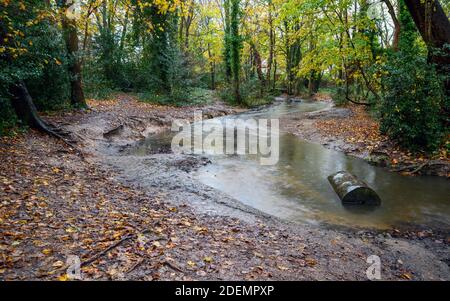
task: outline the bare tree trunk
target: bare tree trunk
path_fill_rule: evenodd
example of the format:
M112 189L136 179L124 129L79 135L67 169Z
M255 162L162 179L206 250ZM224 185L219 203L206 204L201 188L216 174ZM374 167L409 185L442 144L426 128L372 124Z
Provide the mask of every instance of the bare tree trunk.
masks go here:
M382 0L386 5L388 7L388 11L393 21L394 25L394 33L392 45L392 47L396 52L398 49L398 45L400 34L401 28L400 23L398 19L394 8L390 0Z
M183 36L184 30L184 19L182 16L180 19L179 31L178 32L180 45L184 45L183 40L184 34Z
M232 78L231 55L231 30L230 7L230 0L223 0L224 14L224 49L225 47L224 55L225 67L226 79L228 83L230 83Z
M313 71L310 72L310 75L308 83L308 87L309 95L311 96L318 92L320 84L321 78L321 74L318 75L317 73L318 72L313 70Z
M48 130L48 126L45 123L40 117L24 82L20 80L18 83L10 86L9 91L12 96L11 103L13 107L18 118L24 122L24 124L28 125L32 128L42 131L46 132Z
M377 206L381 204L381 200L377 193L373 190L364 182L360 180L353 175L345 171L340 171L336 173L331 175L327 178L333 188L341 200L343 205L372 205Z
M120 48L121 57L122 59L122 53L124 48L125 40L127 32L128 21L129 17L129 11L127 7L124 23L123 28L121 35L120 43L119 50Z
M211 89L214 90L216 89L215 76L215 62L211 62L210 65L211 72L210 70L211 78Z
M208 52L208 56L210 60L210 67L211 85L211 90L215 90L215 63L212 59L211 61L211 47L209 42L208 45L208 49L207 47Z
M68 66L69 71L71 88L71 104L76 107L84 108L87 107L82 86L82 64L78 54L79 50L79 42L78 38L76 20L71 18L67 17L66 12L68 8L72 5L72 1L64 0L60 0L58 3L61 10L62 26L64 34L64 38L67 50L70 59L69 68Z
M62 140L71 147L75 147L72 143L66 140L62 135L67 136L68 133L61 130L48 125L48 124L41 119L33 102L32 98L29 93L25 83L23 81L19 81L15 84L9 86L9 92L11 95L11 104L14 109L17 116L24 123L32 128L49 135Z
M287 94L290 95L292 94L292 69L291 48L289 36L289 29L287 21L284 22L285 32L285 42L286 62L286 69L287 89Z
M233 78L235 101L240 104L242 103L242 99L240 89L240 82L241 60L240 48L241 46L241 38L239 30L239 26L241 21L240 0L230 0L230 25L231 47L231 65Z
M189 35L190 27L192 23L194 16L194 14L195 2L193 1L192 0L189 9L189 13L187 17L185 19L185 33L184 46L186 50L188 49L189 45Z
M442 49L444 44L450 44L450 22L438 0L404 0L407 7L423 39L429 46ZM429 15L427 15L427 11L429 11Z
M276 88L276 84L277 78L276 79L277 70L277 61L275 58L274 63L273 79L272 85L273 83L273 87L272 89L274 92Z
M265 80L264 75L262 71L262 62L260 54L257 49L254 43L252 42L250 42L251 48L253 50L254 60L254 65L255 65L259 81L260 81L261 86L261 90L260 92L262 97L265 85Z
M83 52L86 50L87 46L87 41L89 37L89 20L90 14L92 7L92 2L89 3L88 12L86 16L85 23L84 37L83 40L82 48Z
M450 96L450 33L450 22L438 0L404 0L407 7L423 39L429 48L429 61L435 64L439 73L447 77L445 83L446 95Z
M182 16L179 19L179 32L178 30L179 41L180 45L184 45L183 41L184 33L184 17ZM184 3L183 1L180 9L182 14L184 13Z
M267 63L267 68L266 83L270 90L270 88L271 72L273 59L274 49L274 32L273 28L272 9L272 2L273 1L269 0L269 15L268 19L269 25L269 57Z

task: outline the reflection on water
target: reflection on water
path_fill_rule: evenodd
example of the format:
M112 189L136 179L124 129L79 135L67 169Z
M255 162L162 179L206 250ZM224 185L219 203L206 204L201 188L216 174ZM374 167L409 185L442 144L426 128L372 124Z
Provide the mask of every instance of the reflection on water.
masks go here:
M235 156L211 156L212 164L202 168L195 174L201 182L222 191L246 204L262 211L290 221L313 223L327 222L326 223L354 226L384 228L401 223L439 224L445 227L450 227L450 182L443 178L422 176L418 177L405 177L368 164L364 160L348 156L342 153L327 149L319 145L300 140L292 134L282 133L280 137L280 158L278 164L271 166L261 166L256 155ZM382 200L381 206L369 211L351 210L343 206L327 180L329 175L340 170L347 170L366 182L378 193ZM220 118L277 118L287 113L299 111L314 111L327 107L325 103L315 102L313 103L303 103L281 104L259 111Z
M212 164L201 169L198 173L200 181L224 192L248 205L270 214L292 221L315 223L321 222L368 227L384 228L403 222L423 223L438 222L448 226L450 221L449 183L446 179L431 177L405 177L370 165L360 159L347 156L342 153L326 149L320 145L305 142L290 134L283 134L280 138L280 160L276 166L260 166L257 161L247 157L215 157ZM382 205L370 211L351 210L343 206L327 180L327 176L340 170L349 171L368 183L381 197Z

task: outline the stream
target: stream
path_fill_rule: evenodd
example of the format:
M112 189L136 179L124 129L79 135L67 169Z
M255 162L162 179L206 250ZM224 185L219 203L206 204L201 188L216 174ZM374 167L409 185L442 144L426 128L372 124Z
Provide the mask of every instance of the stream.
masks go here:
M285 220L299 223L318 224L323 223L327 224L382 229L403 225L422 225L450 229L450 182L444 178L428 176L405 176L371 165L362 159L346 155L344 153L328 149L321 145L304 141L289 133L280 132L279 139L280 150L278 163L274 165L260 165L259 155L211 155L208 149L204 150L211 163L197 170L193 175L202 183L221 191L247 205ZM364 181L379 194L382 201L381 206L373 208L360 208L344 207L328 182L327 177L331 174L341 170L349 171ZM235 115L220 117L203 121L203 124L237 118L243 119L258 118L274 119L293 112L311 112L328 108L330 103L301 101L292 103L282 102L264 108ZM133 154L146 154L149 147L154 148L169 144L174 133L164 133L148 137L145 142L134 149Z

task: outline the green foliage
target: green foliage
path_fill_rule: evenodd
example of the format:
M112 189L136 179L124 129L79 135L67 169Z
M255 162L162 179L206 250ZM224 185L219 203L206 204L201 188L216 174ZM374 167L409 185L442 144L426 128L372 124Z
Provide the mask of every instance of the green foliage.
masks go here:
M200 105L210 103L214 101L215 97L214 91L208 89L200 88L191 88L189 94L189 103L191 103L195 105Z
M265 95L261 96L256 95L252 97L248 97L243 100L243 104L247 107L251 108L258 107L264 105L266 105L272 103L273 99L273 97L269 95Z
M242 83L241 90L242 104L248 107L255 107L260 105L264 105L269 103L273 100L272 96L261 93L261 82L257 78L253 78L249 80Z
M412 53L417 51L416 42L418 35L419 35L414 22L405 4L404 0L399 0L399 21L401 25L401 32L399 40L399 49L406 52Z
M84 77L85 93L88 97L99 98L106 98L115 90L130 91L135 80L136 68L133 55L130 49L125 49L126 32L117 30L115 24L111 23L110 19L112 12L102 6L102 24L99 29L93 40L92 57L85 61L84 68Z
M228 104L236 105L237 103L235 102L234 93L233 89L229 86L228 85L226 86L220 87L218 90L218 94L220 98L221 99L225 102L230 103Z
M149 13L148 13L154 27L151 38L148 43L144 44L145 50L144 57L146 58L144 68L147 68L148 72L147 75L150 76L151 83L153 86L152 90L159 90L161 93L177 95L180 91L173 91L173 89L176 84L173 79L177 77L175 69L181 66L180 52L178 48L178 44L176 38L176 26L178 18L173 14L160 14L156 7L152 7Z
M243 82L241 89L241 100L238 104L236 101L234 88L229 86L220 89L219 93L219 97L224 101L232 105L242 105L246 107L255 107L268 104L273 101L274 95L269 94L265 94L261 95L261 83L256 77L251 79Z
M441 79L437 75L433 66L428 64L425 57L398 52L393 55L387 67L387 74L383 80L385 91L380 107L381 131L397 141L403 146L415 150L434 150L439 147L448 131L445 125L448 121L443 113L449 109L449 100L444 97Z
M417 42L419 35L412 19L403 1L400 1L400 12L399 17L402 29L399 41L399 51L389 55L389 59L386 65L382 82L384 94L380 107L381 131L397 141L404 147L414 150L434 150L441 146L445 137L448 133L447 126L448 122L446 114L449 108L449 101L444 94L443 79L438 76L434 66L427 62L426 53L423 53L421 45Z
M230 6L230 0L224 0L224 12L225 16L224 33L224 43L223 56L224 66L226 77L228 81L230 80L232 75L231 62L231 33Z
M62 37L55 25L50 20L44 19L36 24L30 25L40 12L45 10L45 5L42 1L32 0L27 0L28 7L34 7L35 9L26 10L20 9L14 6L20 4L9 4L4 10L4 14L0 20L0 27L7 28L14 33L7 32L10 36L5 44L7 50L1 52L0 61L0 81L5 87L20 80L34 80L44 76L45 72L50 73L60 68L64 68L63 63L65 50L64 52Z
M147 91L161 96L169 103L175 103L182 102L189 98L189 89L193 87L196 80L187 57L182 53L174 41L170 43L165 42L159 45L155 42L152 46L152 54L138 68L138 78L135 86L137 91Z
M170 104L184 104L186 100L191 99L191 89L197 83L197 79L192 69L190 58L187 54L181 51L177 37L177 27L179 18L176 13L168 12L161 14L156 6L149 6L142 11L138 19L135 20L132 38L137 45L142 44L142 53L137 57L132 53L127 53L127 60L122 63L120 67L122 74L122 81L127 89L131 88L142 95L144 99L150 99L155 102ZM147 20L151 20L152 26L151 32L146 32L142 33L143 22Z
M109 97L114 91L114 86L111 82L106 79L104 75L103 70L100 65L95 62L86 62L83 69L83 82L84 92L87 98L100 99L105 99Z
M341 106L344 105L348 103L348 99L346 98L346 94L345 87L343 86L337 86L335 90L331 92L331 95L334 102L337 106Z
M183 94L182 98L180 94L178 97L172 97L166 94L159 94L149 91L138 93L138 96L141 101L158 104L165 105L185 106L192 105L203 105L213 101L214 99L214 91L206 89L200 88L187 88Z
M242 39L239 32L240 18L241 13L240 6L240 0L230 0L231 7L230 8L230 38L229 36L231 47L230 45L231 68L233 79L235 97L235 101L239 103L241 100L239 82L240 80L241 58L240 54L242 49Z
M112 85L120 87L124 86L124 76L122 70L121 58L121 54L118 43L117 44L115 35L110 28L101 28L98 35L96 36L94 46L94 50L96 54L97 59L97 63L100 67L103 72L104 79Z
M66 51L61 32L53 21L45 16L47 7L42 1L28 0L21 3L11 2L7 7L1 7L5 4L0 4L0 29L8 29L7 33L8 39L2 40L0 56L0 103L1 107L0 118L0 135L5 134L5 130L14 126L17 120L10 104L10 96L8 92L10 85L23 80L27 85L29 91L34 100L36 107L40 110L56 110L67 106L70 91L66 60ZM41 18L41 22L32 22L39 18Z
M48 24L43 29L44 35L40 36L33 45L36 49L35 51L49 57L47 65L44 60L44 66L37 77L26 79L26 83L29 91L38 110L44 111L61 109L69 106L70 91L69 76L67 66L67 61L65 45L61 34L55 26Z
M133 12L132 30L125 31L125 27L118 30L116 26L108 21L112 11L101 9L103 19L107 20L99 29L98 33L94 36L93 51L91 59L85 62L84 73L84 80L85 92L89 97L100 98L108 97L114 90L121 90L127 92L136 92L145 100L159 103L172 104L184 104L187 99L191 99L191 88L200 83L193 71L190 56L180 50L177 32L179 18L176 12L168 11L161 13L158 6L150 1L142 1L146 6L137 6Z
M12 126L16 120L8 100L8 87L20 80L25 82L39 110L53 110L67 107L70 91L68 69L72 59L79 58L83 63L83 86L87 97L105 98L115 91L135 92L145 101L174 105L203 104L214 97L207 87L218 87L221 98L233 104L252 106L268 103L271 99L266 93L273 88L275 92L288 90L289 94L314 93L322 84L332 82L335 89L332 93L337 104L353 101L374 104L379 108L383 131L407 147L432 149L438 146L446 132L445 114L449 108L442 92L441 80L426 60L427 50L403 1L399 1L398 19L402 25L398 53L391 53L392 31L389 26L389 14L385 5L378 6L384 13L374 17L368 12L375 3L369 1L293 0L243 2L239 0L209 1L164 1L142 0L116 1L81 1L77 11L82 18L74 22L83 50L69 57L62 37L61 16L54 1L23 0L19 1L0 1L0 124L1 130Z
M17 121L13 110L10 104L10 102L8 98L0 95L0 137L6 135L10 133L10 129L14 127Z

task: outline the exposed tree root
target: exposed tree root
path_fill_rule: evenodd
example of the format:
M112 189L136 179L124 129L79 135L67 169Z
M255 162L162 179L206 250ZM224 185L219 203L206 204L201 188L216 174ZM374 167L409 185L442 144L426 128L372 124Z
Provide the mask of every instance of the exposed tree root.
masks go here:
M12 96L12 104L18 117L26 124L35 129L52 137L56 138L75 150L84 159L83 153L74 145L74 141L69 140L70 133L55 126L47 123L40 117L35 106L26 86L24 82L21 81L10 87L10 92Z
M150 232L154 232L154 231L150 229L146 229L146 230L140 232L128 234L118 241L114 243L105 249L86 260L81 263L81 267L85 266L90 264L101 257L105 255L110 251L117 247L126 241L130 239L134 239L138 237L138 233L142 234L146 234ZM156 223L152 226L155 226L160 223ZM154 239L155 241L159 239Z
M187 273L173 264L166 260L166 261L163 262L163 264L176 271L184 274Z
M346 99L350 102L357 105L371 106L371 104L369 103L359 102L351 99L350 97L346 96Z
M104 133L103 134L104 138L109 138L120 133L123 129L124 128L124 124L121 124L108 131Z
M135 269L146 261L146 259L144 258L141 259L137 261L139 262L136 262L136 264L134 264L131 268L126 271L126 273L130 273L135 270Z
M81 263L81 267L88 265L106 254L111 250L117 247L124 242L136 236L135 234L129 234L115 243L110 246L102 251L94 255Z
M420 164L414 164L406 166L404 166L400 168L392 170L393 171L397 172L406 171L410 174L412 175L417 173L423 169L423 168L427 167L440 165L445 166L450 166L450 163L443 161L435 160L431 160Z

